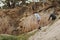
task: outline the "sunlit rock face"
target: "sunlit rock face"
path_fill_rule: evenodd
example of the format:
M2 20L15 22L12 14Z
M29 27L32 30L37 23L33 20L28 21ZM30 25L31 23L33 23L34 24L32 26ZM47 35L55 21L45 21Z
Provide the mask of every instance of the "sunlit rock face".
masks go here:
M28 11L27 14L24 14L25 12L20 12L21 11L21 8L19 9L18 7L17 9L15 8L15 9L8 9L8 10L3 10L3 11L0 11L0 34L11 34L11 35L18 35L22 33L29 32L36 29L38 29L40 25L41 27L43 27L49 24L49 21L48 20L50 12L49 14L46 13L45 15L44 12L39 13L41 17L40 24L38 24L37 20L33 14L31 14ZM23 13L23 14L20 14L20 13ZM19 10L20 10L20 11ZM44 15L43 14L44 14ZM23 16L22 16L23 15ZM29 15L29 16L28 16Z
M29 9L27 7L18 7L18 8L14 8L14 9L8 9L6 10L6 9L0 10L0 34L11 34L11 35L19 35L19 34L23 33L23 31L22 30L25 30L21 27L22 29L19 29L19 28L21 25L18 24L21 24L22 21L23 21L24 19L23 20L19 20L22 19L22 17L27 17L29 14L28 14L29 12L24 12ZM26 15L27 14L27 15ZM26 18L25 18L26 19ZM25 31L24 32L25 32Z
M49 9L45 11L44 10L41 12L39 12L39 13L41 17L40 24L37 23L37 19L33 16L33 11L31 7L33 6L31 5L30 5L26 7L17 7L13 9L6 9L0 10L0 34L5 34L18 35L22 33L29 32L33 30L38 29L39 25L41 27L47 26L49 23L48 19L50 14L53 12L52 8ZM38 10L43 9L43 7L42 7ZM47 6L44 6L44 8L47 8ZM60 15L60 12L58 12L59 13ZM49 5L48 4L48 6L49 6ZM59 8L58 7L58 9L59 9Z
M4 10L6 9L0 10L0 34L16 34L17 32L17 27L20 25L17 25L21 22L19 20L21 15L23 15L20 13L23 13L19 11L22 9L18 8L14 8L16 9L10 9Z
M38 28L37 20L33 16L27 16L27 15L29 15L28 13L27 15L26 14L24 14L25 11L24 11L21 8L7 9L7 10L4 9L4 10L0 10L0 34L11 34L11 35L18 35L19 34L31 31L34 29ZM26 9L25 10L26 10ZM22 10L22 11L21 11ZM20 11L21 11L21 12ZM23 11L23 12L22 11ZM22 13L23 13L23 14ZM23 15L24 14L24 15ZM23 16L22 15L23 15ZM26 15L26 16L25 15ZM21 16L22 16L22 17ZM23 17L23 18L22 18Z

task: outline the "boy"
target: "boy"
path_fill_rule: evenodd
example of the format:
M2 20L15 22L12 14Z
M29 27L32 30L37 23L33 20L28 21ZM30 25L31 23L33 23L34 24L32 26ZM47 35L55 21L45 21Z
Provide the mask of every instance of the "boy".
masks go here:
M34 16L36 17L38 24L41 24L39 23L41 19L41 17L38 12L34 12ZM40 29L42 27L37 28Z

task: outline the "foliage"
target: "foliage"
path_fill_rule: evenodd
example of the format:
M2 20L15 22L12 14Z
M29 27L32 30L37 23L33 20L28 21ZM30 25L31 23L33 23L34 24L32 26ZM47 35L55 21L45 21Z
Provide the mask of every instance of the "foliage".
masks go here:
M37 31L34 31L34 32L28 34L26 33L22 34L18 36L10 35L4 34L0 35L0 40L27 40L30 36L34 35Z

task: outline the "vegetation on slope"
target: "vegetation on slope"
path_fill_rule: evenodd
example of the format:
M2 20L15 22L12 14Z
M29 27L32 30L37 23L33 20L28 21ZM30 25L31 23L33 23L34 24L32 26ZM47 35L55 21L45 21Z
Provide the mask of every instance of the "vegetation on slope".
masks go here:
M16 36L12 35L2 34L0 36L0 40L27 40L28 38L36 33L36 31L35 31L31 33L20 34L22 35Z

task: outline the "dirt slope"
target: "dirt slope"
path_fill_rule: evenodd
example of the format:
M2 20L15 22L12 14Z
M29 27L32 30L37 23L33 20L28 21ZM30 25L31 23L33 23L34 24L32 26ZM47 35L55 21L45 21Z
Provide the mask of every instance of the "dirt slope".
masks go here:
M42 30L38 31L35 35L30 37L29 40L60 40L60 20L58 20L57 22L50 26L46 26L46 27L42 28ZM47 27L48 27L48 28ZM46 30L45 29L46 29Z
M17 7L13 9L3 9L1 10L0 8L0 34L11 34L15 35L15 34L19 35L19 34L31 31L38 28L39 26L37 23L37 21L35 17L34 17L32 13L33 13L33 12L32 8L31 8L33 4L30 4L32 5L22 7L18 7L17 9ZM41 17L40 24L41 27L47 26L50 22L48 20L49 16L52 10L53 13L53 8L50 8L48 7L52 5L45 5L45 6L40 8L40 3L37 8L39 8L34 10L37 11L41 10L43 11L39 13ZM44 11L45 9L46 11ZM57 8L56 7L56 9L57 9ZM59 8L58 7L58 9L59 9ZM47 9L48 9L49 10L47 10ZM37 25L38 25L38 26L37 27Z
M23 8L16 8L12 9L2 10L0 12L0 34L15 34L13 35L18 34L19 34L31 31L38 28L39 26L37 22L37 20L33 15L31 12L27 11L24 9L26 11L23 11ZM41 17L40 23L40 27L41 25L42 27L48 25L49 23L48 19L50 14L53 10L51 8L48 13L48 11L43 12L43 11L39 13ZM27 7L26 9L28 10ZM25 8L25 7L24 6L24 8ZM27 16L28 15L30 16ZM37 27L37 25L38 25L38 26Z

